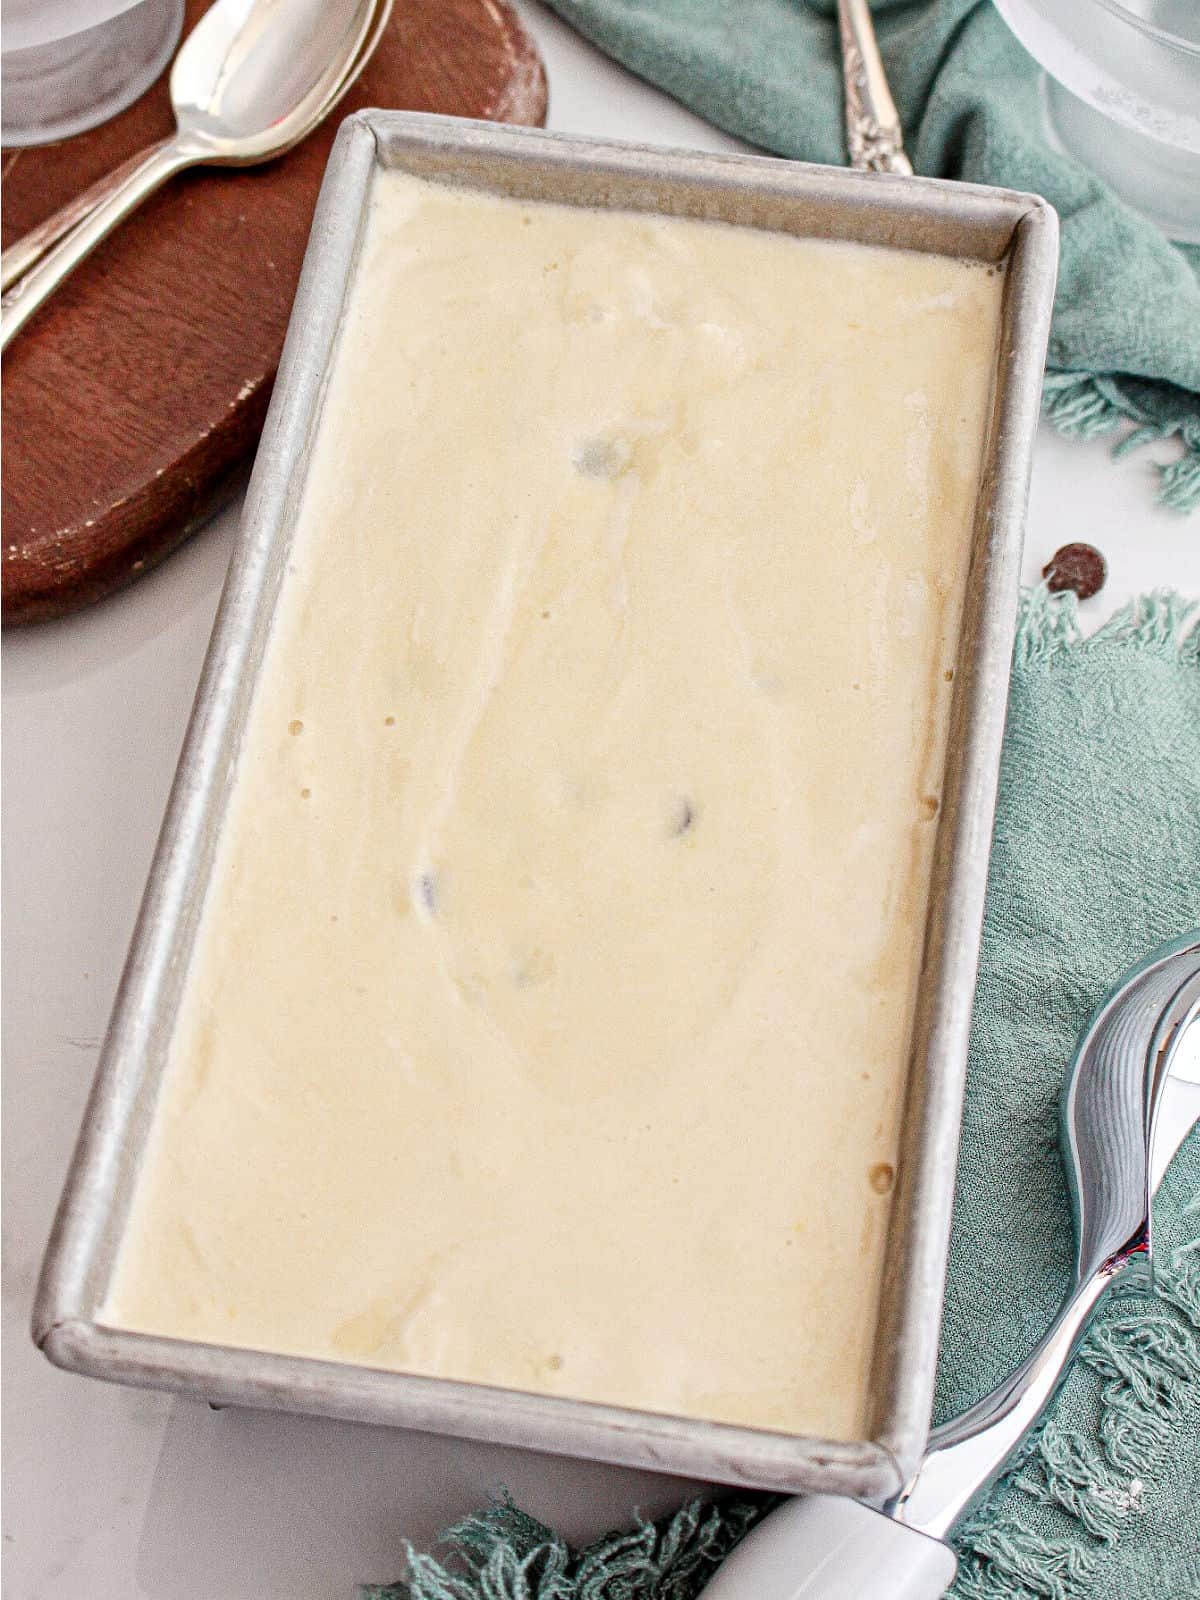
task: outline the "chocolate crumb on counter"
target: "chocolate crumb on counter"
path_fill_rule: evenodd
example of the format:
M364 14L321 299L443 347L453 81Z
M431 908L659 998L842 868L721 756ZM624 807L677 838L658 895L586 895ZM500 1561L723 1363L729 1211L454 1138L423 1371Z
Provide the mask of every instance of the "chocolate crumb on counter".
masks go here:
M1042 574L1051 593L1071 590L1081 599L1087 599L1098 593L1106 581L1107 569L1105 559L1096 548L1086 543L1077 542L1065 545L1058 550L1043 569Z

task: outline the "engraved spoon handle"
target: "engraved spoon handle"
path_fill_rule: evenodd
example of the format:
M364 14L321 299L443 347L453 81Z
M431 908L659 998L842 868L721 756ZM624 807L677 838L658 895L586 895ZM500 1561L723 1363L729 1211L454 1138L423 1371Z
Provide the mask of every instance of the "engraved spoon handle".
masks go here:
M142 149L100 178L26 233L0 255L0 292L5 292L56 243L68 233L124 182L145 160L150 151ZM170 137L161 144L172 142Z
M867 0L838 0L838 14L842 48L847 139L852 168L911 175L914 170L903 148L903 136L899 118L886 78Z
M0 349L6 348L15 334L67 277L118 224L175 173L198 160L196 153L175 136L143 153L140 159L127 169L120 181L107 190L105 197L0 298Z

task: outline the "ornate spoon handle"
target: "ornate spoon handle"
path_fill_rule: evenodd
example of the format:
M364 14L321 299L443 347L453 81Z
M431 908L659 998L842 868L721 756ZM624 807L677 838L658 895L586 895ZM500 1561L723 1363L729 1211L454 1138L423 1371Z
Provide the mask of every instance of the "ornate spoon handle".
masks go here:
M127 177L144 162L149 151L141 150L69 201L42 222L34 227L0 255L0 291L6 292L55 244L69 232L112 192L123 184Z
M837 0L843 59L847 143L853 168L912 175L914 169L904 151L900 121L886 79L867 0Z
M136 162L122 167L120 181L107 187L103 198L0 298L0 349L4 349L21 328L88 254L122 221L169 178L198 159L196 151L177 136L146 150Z

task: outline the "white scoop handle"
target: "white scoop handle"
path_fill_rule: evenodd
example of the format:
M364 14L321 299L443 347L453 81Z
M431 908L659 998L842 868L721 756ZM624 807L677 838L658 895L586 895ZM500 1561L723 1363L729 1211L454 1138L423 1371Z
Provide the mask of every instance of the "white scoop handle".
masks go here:
M956 1559L950 1547L859 1502L840 1496L818 1494L789 1500L769 1515L733 1550L703 1592L703 1600L938 1600L955 1577Z

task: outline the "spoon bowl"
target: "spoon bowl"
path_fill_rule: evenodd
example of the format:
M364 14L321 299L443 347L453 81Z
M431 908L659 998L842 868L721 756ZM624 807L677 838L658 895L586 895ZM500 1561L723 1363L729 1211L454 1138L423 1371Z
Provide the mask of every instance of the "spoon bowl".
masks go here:
M199 21L177 55L170 77L171 98L179 131L205 149L204 161L250 164L280 154L304 137L328 110L330 90L344 87L347 66L357 58L377 7L374 0L218 0Z

